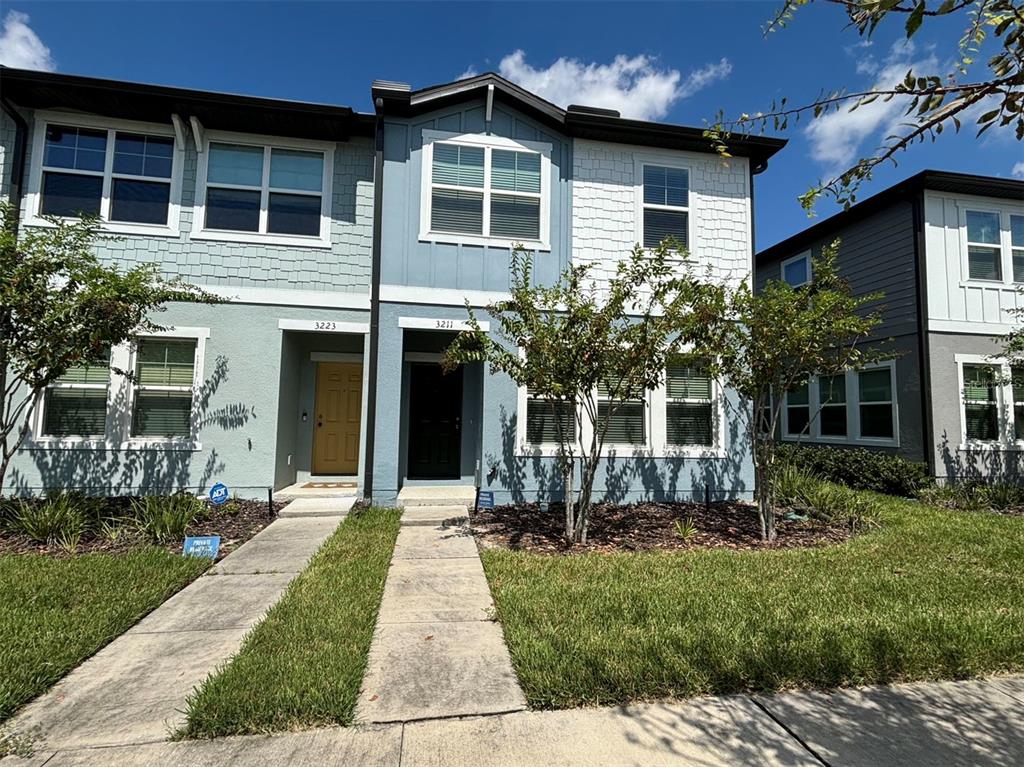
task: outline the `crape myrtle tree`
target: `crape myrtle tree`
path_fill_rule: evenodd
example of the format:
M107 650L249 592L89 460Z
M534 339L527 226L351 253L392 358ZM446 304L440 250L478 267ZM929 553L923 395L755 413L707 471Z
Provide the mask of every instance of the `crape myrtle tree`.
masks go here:
M896 164L898 155L919 142L936 139L945 129L959 132L963 121L973 122L979 135L992 128L1013 130L1017 141L1024 139L1024 0L785 0L765 28L765 35L784 29L801 7L813 2L839 6L839 18L845 16L846 26L867 40L884 24L900 23L908 42L921 30L944 18L962 20L964 30L958 41L950 43L948 50L938 52L948 63L937 72L908 71L901 81L862 90L823 89L815 99L795 104L784 98L772 102L769 109L728 119L721 112L706 134L720 153L727 155L731 137L772 129L780 132L802 119L815 120L840 112L853 112L877 102L895 101L902 106L902 121L874 152L814 185L799 199L809 212L823 195L847 207L855 202L860 183L870 179L875 168L886 162Z
M510 297L485 307L497 328L493 335L483 332L471 307L467 304L471 330L461 333L445 352L445 366L449 369L468 362L489 362L490 372L507 374L518 386L528 388L530 398L545 401L557 444L556 464L562 475L565 503L565 535L569 543L586 543L595 477L611 420L626 401L639 399L662 382L667 362L681 350L693 321L689 307L701 284L689 276L685 252L671 239L655 249L637 248L618 265L615 275L607 280L593 280L589 265L577 264L568 267L553 286L534 285L531 258L521 247L513 250ZM580 428L583 423L593 424L592 430ZM576 490L577 467L579 474L578 494Z
M847 283L838 274L835 263L840 243L837 239L813 260L812 281L796 288L781 280L771 280L755 294L745 282L737 286L706 284L694 294L693 316L701 319L690 327L695 351L708 360L712 374L728 387L736 391L750 417L746 419L755 468L755 492L762 540L775 540L774 479L776 468L776 441L785 393L807 382L810 375L829 376L864 367L891 356L866 345L866 339L881 321L880 314L867 308L882 298L881 293L853 296Z
M106 364L111 347L131 340L138 335L162 330L149 316L171 301L214 301L213 297L177 279L162 279L154 265L140 265L124 271L102 264L93 251L100 231L96 219L50 220L52 227L29 227L17 234L15 210L7 203L0 203L0 412L0 490L12 458L29 433L32 415L46 387L77 365Z

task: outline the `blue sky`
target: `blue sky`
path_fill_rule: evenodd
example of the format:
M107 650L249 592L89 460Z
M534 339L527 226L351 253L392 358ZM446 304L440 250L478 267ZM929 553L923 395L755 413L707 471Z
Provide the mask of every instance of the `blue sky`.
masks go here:
M884 23L866 46L836 7L805 7L787 29L764 38L761 28L777 6L776 2L556 3L307 3L27 2L8 0L0 38L0 62L78 74L284 98L346 104L363 111L370 111L369 85L375 77L405 81L416 87L452 80L467 72L498 71L554 101L611 106L633 116L699 126L723 108L728 115L766 109L774 98L786 95L791 104L812 98L823 88L865 88L915 67L946 72L964 23L959 20L925 24L910 47L905 45L899 20ZM880 143L899 115L880 103L873 108L793 127L783 135L791 141L756 182L757 247L764 248L809 224L795 198L819 178ZM920 145L901 157L899 167L881 169L861 197L925 168L1005 176L1024 176L1024 149L1007 132L991 131L978 142L967 125L960 135L944 134L937 143ZM826 200L817 207L820 218L837 210Z

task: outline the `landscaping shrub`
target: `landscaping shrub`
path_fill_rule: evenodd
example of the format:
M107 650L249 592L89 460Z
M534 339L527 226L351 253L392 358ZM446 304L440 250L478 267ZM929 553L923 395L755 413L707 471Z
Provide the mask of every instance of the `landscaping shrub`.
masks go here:
M928 504L965 511L1004 511L1024 509L1024 486L1008 482L965 482L954 484L926 488L920 492L920 499Z
M65 547L79 539L87 524L87 510L82 496L70 493L59 493L40 501L19 499L10 504L7 511L5 526L11 531L25 536L40 543L50 543L59 542Z
M842 448L822 446L784 444L778 446L779 458L785 463L790 464L809 474L855 489L869 490L904 497L915 497L933 482L924 463L914 462L892 454L873 451L862 448Z
M875 497L817 477L807 473L793 463L784 463L779 466L774 475L774 492L776 503L782 507L789 507L793 510L826 523L846 526L854 530L866 527L873 527L879 525L881 505Z
M183 492L168 496L149 496L132 500L132 508L136 526L153 542L161 545L184 538L187 528L205 512L205 505L193 495Z

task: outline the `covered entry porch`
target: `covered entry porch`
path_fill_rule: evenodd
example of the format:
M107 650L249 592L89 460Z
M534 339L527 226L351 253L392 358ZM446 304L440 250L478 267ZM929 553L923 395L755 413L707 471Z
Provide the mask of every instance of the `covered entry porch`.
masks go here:
M361 483L365 450L366 397L365 327L362 323L282 321L281 358L275 470L275 489L288 488L300 494L316 494L317 489L355 495Z

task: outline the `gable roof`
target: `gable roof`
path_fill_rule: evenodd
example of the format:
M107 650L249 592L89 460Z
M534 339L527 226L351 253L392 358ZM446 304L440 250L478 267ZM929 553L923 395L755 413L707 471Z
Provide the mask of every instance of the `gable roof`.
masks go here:
M625 119L613 110L574 105L563 109L493 72L488 72L477 76L415 90L403 83L380 81L374 83L372 90L375 103L379 101L386 114L409 117L429 112L471 99L485 98L492 90L495 100L511 105L538 121L570 137L709 153L715 151L709 139L704 136L704 129L659 122ZM753 167L762 169L768 159L786 145L786 140L771 137L749 136L732 138L729 143L730 154L751 158Z
M348 107L215 92L4 67L0 66L0 91L5 99L18 106L34 109L60 108L107 116L170 124L172 113L186 118L194 115L205 128L334 141L344 141L355 135L373 136L374 115L360 114Z
M930 170L924 170L782 241L755 254L755 262L763 263L796 253L827 237L837 230L877 212L901 200L909 199L927 190L1024 201L1024 181L985 176Z

